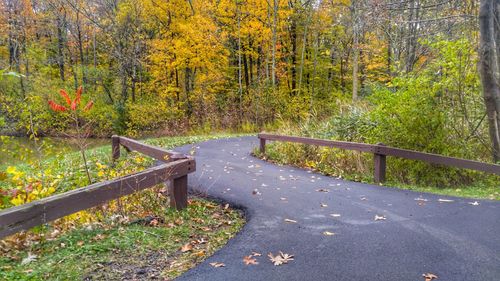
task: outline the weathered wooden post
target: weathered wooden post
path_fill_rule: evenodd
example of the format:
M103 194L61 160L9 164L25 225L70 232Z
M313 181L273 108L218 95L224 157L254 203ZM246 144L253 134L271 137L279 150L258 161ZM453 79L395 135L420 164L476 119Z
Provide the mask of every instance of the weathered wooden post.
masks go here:
M114 163L120 156L120 137L115 135L114 135L110 138L112 138L112 159Z
M266 139L263 138L259 136L260 142L260 152L263 154L265 154L265 151Z
M386 179L386 155L384 154L380 154L380 150L378 148L377 150L374 154L374 179L375 183L384 183ZM382 143L378 143L377 145L382 146L386 146Z
M188 203L187 200L188 194L187 190L188 182L188 177L189 176L185 175L178 178L173 179L173 180L169 185L170 207L172 208L176 208L177 210L181 210L187 207Z

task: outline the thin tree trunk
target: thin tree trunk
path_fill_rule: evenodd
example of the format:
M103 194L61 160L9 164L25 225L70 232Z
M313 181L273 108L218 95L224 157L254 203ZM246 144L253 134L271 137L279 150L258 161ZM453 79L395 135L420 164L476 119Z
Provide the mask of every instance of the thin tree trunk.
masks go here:
M88 83L87 79L85 61L83 50L83 44L81 28L81 24L79 16L79 12L77 12L76 15L77 16L76 21L77 34L78 44L80 59L81 67L82 79L84 86Z
M63 81L65 81L65 61L64 56L65 36L64 37L65 29L65 21L64 16L62 19L58 14L57 23L57 29L58 51L58 62L60 78Z
M358 84L359 56L359 24L358 13L356 3L358 2L353 1L351 8L352 17L353 25L353 61L352 84L352 100L354 101L358 99Z
M275 87L276 83L276 54L277 34L277 22L278 16L279 2L278 0L274 0L273 11L273 15L272 36L272 65L271 72L272 86Z
M496 80L495 73L497 61L496 62L495 53L494 9L495 0L482 0L481 2L479 18L480 30L480 61L479 68L483 89L484 103L485 103L488 119L490 137L492 144L492 157L494 162L500 161L500 105L500 91L498 82Z

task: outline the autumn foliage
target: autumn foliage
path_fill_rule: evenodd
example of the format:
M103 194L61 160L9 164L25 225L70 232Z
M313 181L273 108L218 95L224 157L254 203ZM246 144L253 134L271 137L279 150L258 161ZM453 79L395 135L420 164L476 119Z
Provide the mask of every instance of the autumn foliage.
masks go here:
M70 97L64 89L60 89L59 93L60 95L65 101L68 107L61 105L57 103L52 100L49 100L48 103L50 107L53 111L59 112L63 112L68 110L68 108L72 110L72 111L76 111L79 105L80 105L83 88L80 86L77 90L75 96L75 97L72 101ZM86 105L83 110L86 111L90 110L93 106L93 101L89 101Z

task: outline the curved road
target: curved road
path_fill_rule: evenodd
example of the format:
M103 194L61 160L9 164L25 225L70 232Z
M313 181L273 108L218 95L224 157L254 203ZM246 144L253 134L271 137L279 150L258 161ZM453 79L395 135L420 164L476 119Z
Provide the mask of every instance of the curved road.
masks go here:
M248 221L243 230L224 247L201 264L182 275L176 280L417 280L424 280L422 273L434 273L441 280L459 281L500 280L500 202L478 200L479 205L470 204L473 200L420 193L340 180L292 167L274 165L253 157L249 154L258 143L258 139L254 137L242 137L209 141L176 149L185 153L194 150L197 163L197 172L189 176L190 189L227 202L245 210ZM295 255L294 260L285 265L275 266L267 259L269 251L275 254L280 251ZM245 265L241 259L253 252L262 253L257 257L258 265ZM216 268L209 265L214 262L224 263L225 267ZM375 220L375 215L385 217L385 220ZM336 235L324 235L325 230ZM454 202L440 202L440 198ZM286 218L297 223L285 222Z

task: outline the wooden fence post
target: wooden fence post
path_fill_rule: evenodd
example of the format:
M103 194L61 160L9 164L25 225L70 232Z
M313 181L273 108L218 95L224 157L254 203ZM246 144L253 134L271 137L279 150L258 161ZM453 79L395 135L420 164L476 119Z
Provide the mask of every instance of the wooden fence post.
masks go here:
M112 138L112 159L114 163L120 156L120 137L115 135L113 135Z
M266 139L262 138L260 138L260 151L262 154L266 154L265 153Z
M384 183L386 179L386 155L382 154L374 153L374 179L375 183ZM378 143L378 145L383 146L385 145L382 143Z
M177 210L181 210L187 207L188 204L187 199L188 196L187 191L188 176L186 175L185 175L178 178L173 179L172 184L169 185L170 205L171 208L176 208Z

